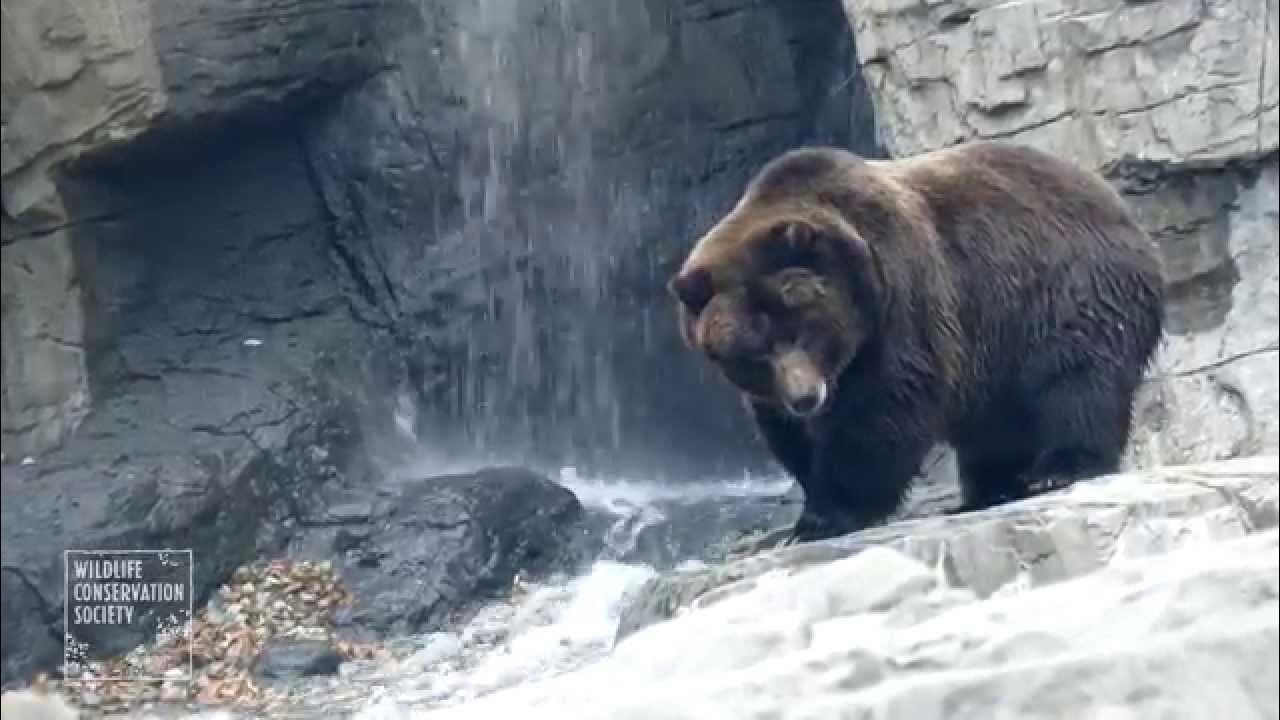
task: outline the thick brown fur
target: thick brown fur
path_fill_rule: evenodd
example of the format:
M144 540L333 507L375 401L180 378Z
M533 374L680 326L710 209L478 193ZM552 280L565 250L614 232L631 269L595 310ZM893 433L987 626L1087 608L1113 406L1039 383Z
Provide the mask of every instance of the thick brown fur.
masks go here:
M1024 496L1039 482L1072 480L1115 470L1129 436L1132 398L1161 335L1163 292L1160 263L1151 243L1114 190L1097 176L1029 147L983 141L896 161L872 161L832 148L803 148L786 153L762 168L731 212L700 239L669 286L678 300L681 330L690 347L704 353L741 392L767 445L806 491L805 510L795 530L798 541L829 537L882 521L899 507L924 456L939 441L956 448L966 508L976 509Z

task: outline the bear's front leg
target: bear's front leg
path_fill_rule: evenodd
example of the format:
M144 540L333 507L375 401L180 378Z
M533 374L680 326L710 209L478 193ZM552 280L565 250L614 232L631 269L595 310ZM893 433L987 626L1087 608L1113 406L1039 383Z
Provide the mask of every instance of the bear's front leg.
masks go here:
M813 446L804 421L791 417L780 409L749 398L745 403L761 437L775 458L792 477L804 487L806 479L811 472L811 461L813 453Z
M755 423L758 434L775 459L792 478L804 489L810 484L813 445L804 422L771 405L747 397L744 401L746 409ZM744 556L787 545L795 541L794 526L786 525L772 529L763 535L737 543L729 552L732 557Z
M805 506L795 530L795 541L806 542L844 535L882 522L899 509L925 456L935 441L935 424L927 408L893 407L883 403L863 403L855 407L835 407L826 415L811 422L810 436L814 444L810 475L805 484Z

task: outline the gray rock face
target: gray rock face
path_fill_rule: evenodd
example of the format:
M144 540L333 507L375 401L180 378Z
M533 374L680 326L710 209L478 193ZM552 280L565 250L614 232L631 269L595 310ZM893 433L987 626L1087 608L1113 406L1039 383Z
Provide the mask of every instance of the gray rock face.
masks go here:
M371 45L375 4L360 2L234 2L118 0L90 4L59 1L9 3L3 19L3 178L4 368L3 452L9 462L56 447L84 419L94 396L115 394L89 377L93 341L105 331L99 318L86 317L82 307L125 300L103 297L94 272L99 250L114 249L116 238L99 245L120 228L133 241L174 237L158 212L135 210L153 200L156 180L172 188L174 170L189 180L187 208L198 205L209 175L192 172L186 161L207 161L196 148L214 143L213 130L259 119L279 120L373 72L382 61ZM109 197L90 205L71 197L59 173L70 160L125 152L126 177L103 183ZM205 223L227 212L227 188L217 188L203 212ZM269 218L238 225L262 236L280 232ZM287 162L278 168L265 161L251 173L276 178L289 173ZM138 148L156 148L161 168L137 160ZM307 212L306 201L285 209ZM236 153L256 152L233 142ZM170 152L180 157L163 167ZM235 208L252 216L256 209Z
M875 106L880 138L892 155L908 155L976 138L1007 139L1040 147L1104 172L1126 194L1164 254L1169 292L1169 338L1138 405L1139 426L1131 452L1131 464L1185 463L1277 451L1277 332L1277 146L1277 5L1267 0L1137 3L1114 0L1025 0L1000 4L946 0L924 4L881 0L844 3L856 37L860 63Z
M252 557L258 530L272 508L271 479L261 466L249 471L223 473L215 466L171 457L142 464L123 461L113 475L79 472L72 468L39 477L16 469L4 475L2 519L3 634L0 665L6 683L40 668L49 668L61 661L64 588L62 550L70 548L191 548L195 555L195 594L203 599L236 565ZM125 630L102 639L96 648L108 653L126 651L145 639Z
M1155 194L1156 214L1172 215L1179 230L1160 237L1175 297L1171 307L1172 332L1138 401L1139 432L1131 449L1135 464L1194 462L1275 451L1280 438L1280 384L1277 380L1277 362L1280 357L1280 220L1280 185L1275 154L1252 172L1228 171L1205 177L1192 192L1167 191ZM1150 212L1151 205L1139 205L1142 212Z
M929 718L1070 717L1201 718L1221 711L1240 718L1267 718L1280 709L1280 584L1277 521L1280 458L1269 456L1111 476L994 511L904 522L830 542L788 548L714 570L665 576L638 596L692 584L693 574L709 581L679 602L679 613L623 639L606 659L566 675L500 692L464 705L422 713L373 708L362 718L486 718L519 711L522 717L647 718Z
M1230 160L1259 158L1277 150L1277 69L1267 60L1276 49L1277 8L1267 0L1137 3L1114 0L1024 0L1006 3L948 0L921 5L893 0L845 3L855 31L860 61L876 103L877 120L887 149L894 155L908 155L973 138L1015 138L1072 158L1089 167L1105 167L1126 159L1184 167L1220 167Z
M4 460L20 461L29 452L50 448L75 429L88 411L89 399L83 342L84 319L78 273L68 238L61 235L40 243L5 244L0 250L0 292L3 298L2 342L5 349L2 362L3 384L0 388L0 407L4 408L0 428L4 441Z
M48 173L67 158L126 145L145 135L176 130L190 124L211 125L252 112L288 112L376 70L383 61L372 45L376 2L241 0L231 2L114 0L87 5L66 0L47 2L24 1L7 4L4 20L4 206L7 217L41 225L59 225L58 194Z

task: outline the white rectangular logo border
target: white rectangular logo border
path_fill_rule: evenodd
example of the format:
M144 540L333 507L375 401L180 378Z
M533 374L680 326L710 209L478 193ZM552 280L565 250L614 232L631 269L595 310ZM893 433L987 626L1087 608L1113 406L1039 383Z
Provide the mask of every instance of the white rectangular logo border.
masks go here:
M63 682L69 684L85 682L82 678L67 676L67 636L70 625L69 616L70 599L68 595L70 588L70 555L76 553L104 555L126 555L131 554L158 555L163 553L174 554L185 554L188 558L188 617L186 631L187 644L187 675L178 677L160 676L96 676L87 681L92 683L107 682L123 682L162 683L167 682L194 683L193 645L194 641L194 553L192 548L178 549L161 548L163 549L63 549L63 580L64 600L63 605L62 670Z

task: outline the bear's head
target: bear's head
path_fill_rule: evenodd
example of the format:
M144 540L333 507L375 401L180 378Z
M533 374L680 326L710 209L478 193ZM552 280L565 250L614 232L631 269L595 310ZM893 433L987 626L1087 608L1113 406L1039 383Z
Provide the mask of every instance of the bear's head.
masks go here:
M874 275L866 242L832 203L823 202L812 181L831 182L831 168L821 164L803 166L804 157L782 157L794 166L774 162L754 181L733 211L701 238L667 288L677 301L680 329L687 345L705 356L729 382L752 399L774 405L799 418L812 418L827 409L838 379L875 332L874 291L868 278ZM787 182L770 182L770 171L785 175Z

